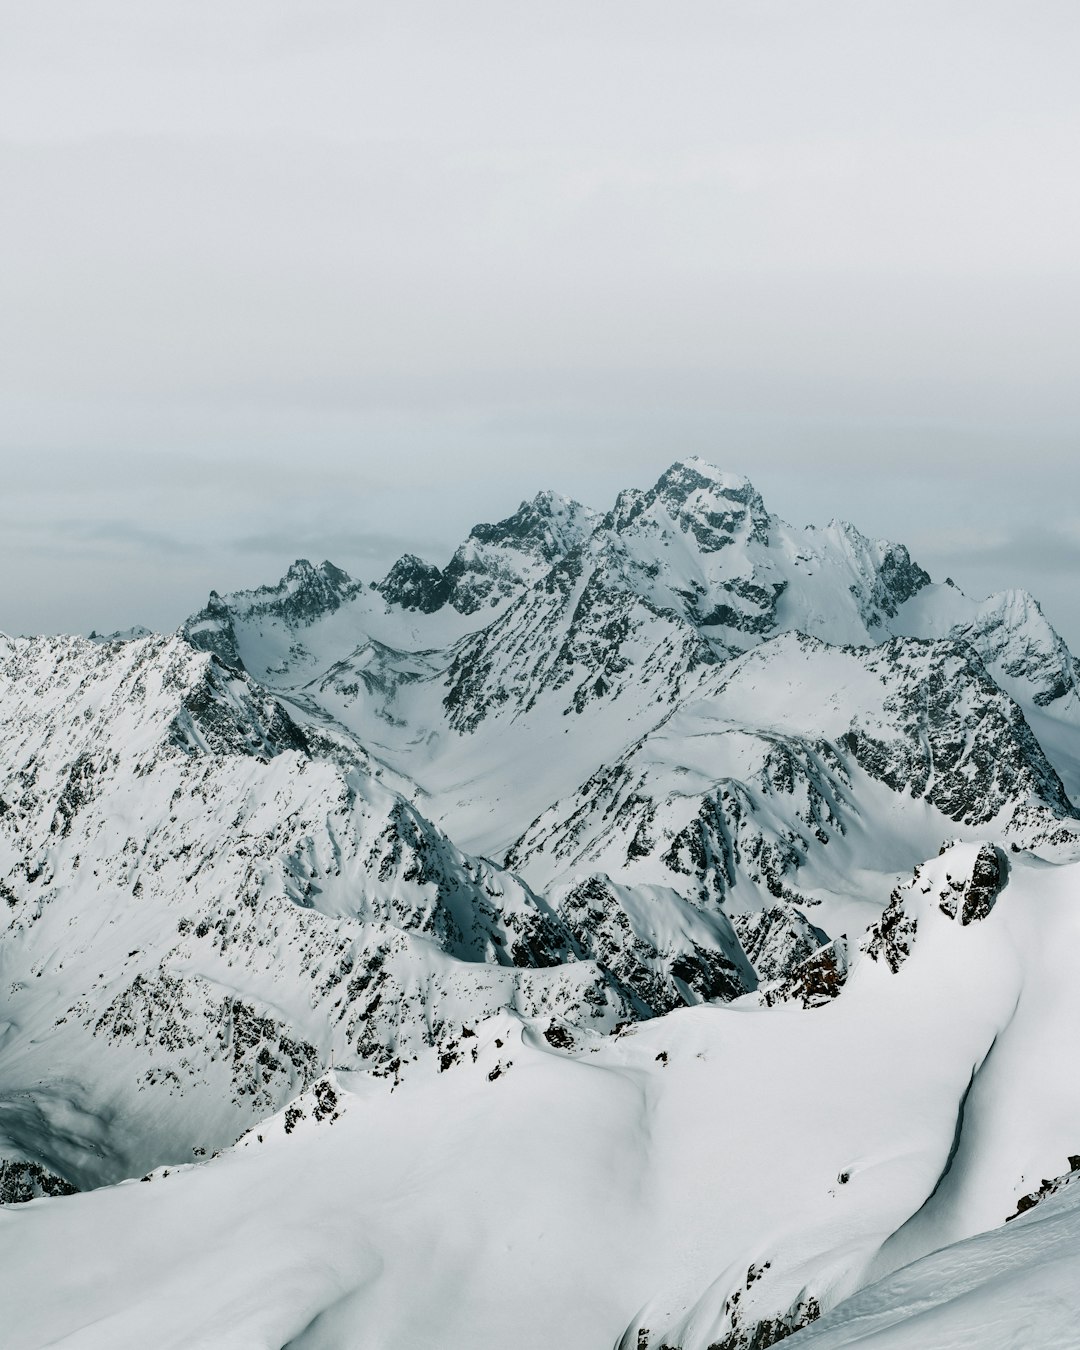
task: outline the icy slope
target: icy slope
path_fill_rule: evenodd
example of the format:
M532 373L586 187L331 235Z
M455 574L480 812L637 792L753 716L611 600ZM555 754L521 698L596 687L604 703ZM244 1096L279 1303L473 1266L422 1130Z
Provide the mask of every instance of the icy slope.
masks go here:
M499 1018L477 1029L477 1056L444 1073L414 1076L402 1085L345 1074L323 1082L220 1158L166 1176L0 1212L0 1293L11 1350L61 1343L73 1347L418 1347L612 1347L746 1350L765 1324L791 1324L844 1299L879 1266L908 1261L1005 1219L1038 1177L1056 1175L1075 1148L1080 1092L1075 1075L1060 1073L1080 1028L1080 989L1071 974L1080 931L1079 870L1016 855L990 886L979 882L977 847L959 844L925 866L895 901L896 917L865 938L841 994L818 1009L708 1006L684 1010L564 1054L530 1029ZM53 1271L73 1272L56 1289Z

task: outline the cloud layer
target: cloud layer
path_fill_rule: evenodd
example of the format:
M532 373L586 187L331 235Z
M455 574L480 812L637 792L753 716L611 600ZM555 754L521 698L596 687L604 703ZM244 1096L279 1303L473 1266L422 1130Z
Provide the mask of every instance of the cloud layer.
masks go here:
M0 442L6 492L0 506L0 625L18 629L176 622L206 591L268 579L300 551L377 571L401 546L442 557L476 518L503 514L540 486L556 486L603 505L620 485L647 482L678 454L701 453L759 479L777 509L795 519L845 514L872 531L927 542L932 561L969 538L951 565L981 578L1056 585L1074 569L1070 513L1078 496L1080 182L1073 165L1080 124L1080 13L1073 4L738 0L731 4L408 3L79 3L45 0L12 11L0 54Z

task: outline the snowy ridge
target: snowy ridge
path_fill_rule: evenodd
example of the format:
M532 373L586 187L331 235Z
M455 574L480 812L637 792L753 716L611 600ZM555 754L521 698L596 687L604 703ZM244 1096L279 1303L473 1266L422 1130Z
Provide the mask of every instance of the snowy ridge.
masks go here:
M12 1350L45 1344L93 1325L88 1345L227 1345L239 1324L251 1346L356 1345L377 1326L394 1345L435 1337L446 1346L678 1346L693 1350L760 1345L762 1332L838 1307L825 1332L861 1283L1006 1219L1036 1178L1058 1174L1071 1151L1080 1099L1074 1076L1051 1072L1067 1052L1080 1010L1071 970L1077 935L1076 866L1050 868L1021 853L986 911L966 924L942 902L970 888L980 849L956 844L901 889L908 952L894 971L869 934L839 995L817 1010L716 1005L682 1009L614 1037L595 1037L569 1052L502 1014L477 1027L457 1068L402 1082L336 1071L216 1159L117 1187L13 1208L0 1228L0 1282ZM30 1303L16 1293L26 1271L58 1260L86 1276L62 1299ZM1043 1211L1072 1201L1066 1193L1007 1226L1005 1243L1022 1244ZM919 1268L876 1287L891 1297ZM108 1250L89 1238L104 1227L116 1237ZM177 1281L201 1296L176 1301Z

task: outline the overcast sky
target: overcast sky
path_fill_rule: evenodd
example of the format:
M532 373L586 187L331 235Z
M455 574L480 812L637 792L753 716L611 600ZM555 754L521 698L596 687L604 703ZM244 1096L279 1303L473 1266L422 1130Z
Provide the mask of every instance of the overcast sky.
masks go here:
M475 520L498 518L545 486L606 506L621 486L648 486L671 460L693 452L754 478L772 509L798 523L848 517L866 532L901 539L939 579L948 573L973 594L1024 584L1080 651L1080 6L1075 1L717 0L430 1L201 0L0 0L0 627L15 632L176 625L208 592L275 580L294 556L328 557L360 576L377 576L406 548L442 562Z

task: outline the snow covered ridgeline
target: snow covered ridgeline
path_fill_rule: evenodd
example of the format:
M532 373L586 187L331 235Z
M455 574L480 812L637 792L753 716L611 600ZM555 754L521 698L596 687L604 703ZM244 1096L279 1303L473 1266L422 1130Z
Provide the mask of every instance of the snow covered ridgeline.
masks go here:
M934 587L901 547L866 541L848 526L800 532L771 517L749 483L693 461L673 466L649 492L624 493L606 516L544 493L499 525L477 527L455 556L445 597L361 586L332 565L296 564L277 587L213 601L184 631L227 664L177 665L177 649L118 636L97 648L45 643L31 662L12 657L11 728L33 727L48 710L48 746L36 755L20 729L6 736L14 802L25 817L53 813L44 843L12 813L7 886L17 934L42 897L81 928L90 889L122 910L148 894L171 913L149 941L103 953L99 934L84 954L91 984L52 1013L117 1040L161 1014L155 1044L182 1054L188 1069L146 1065L139 1083L188 1094L195 1046L224 1042L235 1057L232 1024L245 1008L270 1041L252 1044L251 1110L279 1101L333 1050L387 1066L505 1002L588 1026L656 1013L690 1000L735 997L755 984L740 935L765 980L783 979L812 946L863 927L884 903L898 875L956 831L1068 847L1070 802L1021 708L1070 728L1069 656L1032 604L986 605L990 628L952 587ZM552 971L541 977L462 972L485 987L442 1009L447 979L424 976L432 943L454 962ZM120 841L100 820L145 792L159 800ZM329 1004L318 1014L281 987L313 980ZM503 854L529 884L451 845L446 832L484 855ZM116 682L104 705L48 696ZM84 850L64 843L75 825L105 855L87 870ZM252 950L267 977L236 981L237 954ZM797 622L864 645L842 648L791 630ZM922 627L953 636L902 640L889 632ZM975 650L983 630L993 633L989 668ZM167 668L150 698L144 692L155 661ZM20 974L34 963L14 948Z
M464 847L487 856L504 856L547 808L574 795L596 772L614 765L671 710L697 697L724 663L785 633L800 632L831 644L874 647L897 637L953 641L972 669L949 676L998 686L1015 701L1067 789L1080 794L1080 711L1075 662L1029 597L1005 596L977 605L949 585L935 586L899 545L869 541L848 525L798 530L771 516L749 482L693 459L673 466L649 492L626 492L606 515L544 493L500 524L476 527L446 570L406 558L375 589L359 586L330 565L296 564L278 586L213 599L184 629L191 642L218 652L291 700L300 721L334 721L422 792L423 811ZM895 783L928 779L927 767L880 762L875 769ZM965 739L979 730L975 714L950 742L937 738L961 774ZM922 734L911 706L904 727L915 740ZM763 724L752 710L740 716L753 732ZM958 784L945 809L952 816L960 805ZM467 594L445 580L469 576ZM437 574L422 595L418 577ZM908 848L903 866L926 850ZM908 648L895 647L901 667Z
M225 652L286 699L302 725L334 726L374 754L429 818L470 851L503 860L558 907L573 893L568 921L580 932L580 886L588 885L596 933L627 923L625 905L602 914L595 897L627 886L651 888L649 906L637 909L633 940L661 952L672 933L683 933L666 958L701 967L703 946L685 925L705 933L729 912L739 922L779 902L795 948L810 929L827 937L863 926L887 898L896 878L959 827L1026 843L1068 844L1073 809L1062 781L1080 787L1080 712L1074 661L1031 600L1003 596L977 606L950 585L935 586L901 546L867 540L849 525L799 531L771 515L749 482L692 459L675 465L647 492L625 492L605 515L545 492L500 524L477 526L445 569L407 557L375 588L362 588L329 565L297 564L277 587L218 598L185 626L190 640ZM720 986L706 977L694 986L708 998ZM602 936L585 949L612 951Z

